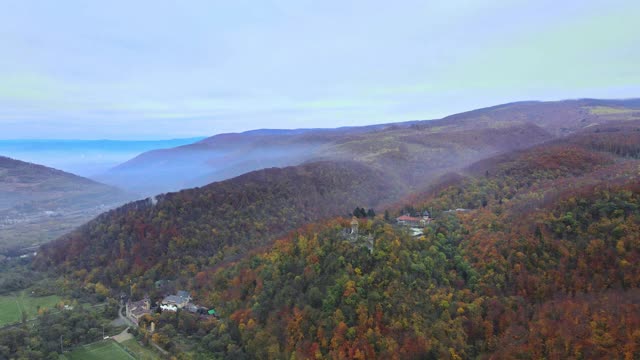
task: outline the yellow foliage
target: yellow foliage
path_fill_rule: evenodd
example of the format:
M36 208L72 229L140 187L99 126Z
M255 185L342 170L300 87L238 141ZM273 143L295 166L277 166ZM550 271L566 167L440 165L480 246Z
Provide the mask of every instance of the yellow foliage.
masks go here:
M106 297L107 296L109 295L109 289L102 284L103 283L98 282L95 286L95 293Z
M616 249L619 255L623 255L625 252L625 245L623 240L619 240L616 245Z

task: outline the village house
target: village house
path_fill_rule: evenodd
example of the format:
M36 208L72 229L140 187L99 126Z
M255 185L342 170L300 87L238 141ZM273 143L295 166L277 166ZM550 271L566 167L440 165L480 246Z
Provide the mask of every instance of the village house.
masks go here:
M163 311L176 311L185 307L192 299L188 291L178 291L176 295L170 295L164 298L160 306Z
M138 325L140 319L146 314L150 314L150 298L146 297L139 301L132 302L131 300L126 303L126 316L132 321Z
M178 291L177 294L165 297L161 303L160 308L164 311L169 311L176 312L180 309L202 316L213 316L217 317L216 311L193 303L189 292L185 291Z
M431 220L428 215L420 217L415 217L407 215L403 215L395 219L397 223L397 224L402 225L414 227L423 226L427 225L430 221Z

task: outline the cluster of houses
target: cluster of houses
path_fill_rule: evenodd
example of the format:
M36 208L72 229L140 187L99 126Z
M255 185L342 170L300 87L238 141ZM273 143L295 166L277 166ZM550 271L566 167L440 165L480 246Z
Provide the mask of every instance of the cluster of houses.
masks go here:
M431 222L431 220L429 212L425 210L422 214L417 216L413 216L410 214L405 214L395 219L398 225L410 227L411 232L413 236L419 236L423 235L423 228Z
M180 290L176 294L167 296L159 303L158 308L162 311L176 312L179 310L185 310L189 312L203 316L217 316L215 309L210 309L193 303L191 295L188 291ZM126 316L135 323L138 324L140 320L144 315L152 313L155 309L152 310L150 298L147 296L141 300L137 301L127 301L126 306Z
M350 222L351 228L343 229L343 235L345 239L354 245L359 246L363 246L367 248L369 252L373 252L375 241L372 234L364 235L366 234L360 234L359 229L359 220L354 216ZM428 211L426 210L419 215L405 214L397 218L396 219L396 223L401 226L409 227L413 236L420 236L424 234L422 228L431 223L432 220Z

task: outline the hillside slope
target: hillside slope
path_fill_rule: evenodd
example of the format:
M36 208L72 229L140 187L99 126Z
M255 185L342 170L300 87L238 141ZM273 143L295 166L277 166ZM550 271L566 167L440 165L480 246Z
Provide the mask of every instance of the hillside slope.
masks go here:
M156 313L143 319L143 324L156 323L155 339L174 352L188 352L209 358L416 358L439 359L482 358L634 358L640 356L637 329L640 318L640 176L637 152L620 153L615 146L608 146L612 135L595 127L563 140L505 154L476 163L451 182L406 204L403 211L420 212L428 208L434 218L418 237L390 220L400 212L359 222L359 238L345 234L350 219L338 218L303 227L268 246L219 262L215 252L224 242L210 235L223 227L230 231L222 237L240 245L248 225L251 238L265 239L272 233L259 231L282 222L251 214L241 221L230 209L265 209L271 215L271 201L280 210L292 202L303 205L286 214L308 212L303 199L315 196L309 184L327 164L281 169L271 178L269 170L201 188L168 195L155 206L141 204L111 212L77 232L46 247L38 262L41 267L53 266L90 288L98 282L122 289L132 280L135 298L147 293L160 298L154 280L172 278L178 287L189 289L198 303L216 309L221 319L202 320L183 311L177 316ZM246 206L219 207L224 203L240 204L242 196L223 190L257 184L255 177L273 180L268 186L275 189L270 201L254 203L249 190ZM351 186L374 198L385 191L368 174ZM336 172L346 175L351 168L359 175L365 170L352 163ZM129 239L148 239L134 251ZM332 202L350 192L322 195ZM361 243L370 236L375 244L371 252ZM290 223L288 229L315 218L303 215L304 221ZM288 178L292 187L275 185ZM624 149L640 147L630 140ZM157 231L162 228L172 232L165 236ZM336 181L330 189L346 185ZM217 215L203 218L201 211ZM251 247L269 242L252 242Z
M84 269L91 273L101 273L94 280L113 286L120 286L133 275L175 277L182 264L190 264L196 268L213 265L254 248L269 244L276 237L304 224L325 218L347 213L356 206L374 206L395 198L399 190L379 172L357 163L345 162L318 162L295 167L267 169L249 173L233 179L175 193L164 194L149 200L135 202L104 214L73 232L43 247L40 259L42 265L64 264L68 270Z
M553 138L567 135L588 127L640 118L639 100L594 100L586 99L554 102L525 102L506 104L462 113L431 121L417 121L361 127L331 129L259 130L236 134L220 134L190 145L144 153L100 176L98 180L148 195L206 184L234 177L246 172L268 167L297 165L308 161L344 159L356 160L386 170L388 166L410 185L422 184L425 176L433 178L445 170L460 169L479 159L496 153L530 146Z
M226 321L218 322L191 351L219 358L242 356L272 358L409 358L448 359L471 358L634 358L640 355L636 332L640 307L640 250L640 192L637 160L623 159L576 145L539 147L477 165L482 172L427 196L423 201L409 205L418 210L429 208L436 217L419 238L381 219L361 223L361 233L375 237L375 250L370 254L365 248L352 245L341 232L349 223L341 219L307 228L277 243L273 248L221 269L206 271L190 281L199 300L216 307ZM452 208L468 208L465 212L445 212ZM189 329L165 320L187 334Z
M129 196L120 190L97 182L55 169L0 156L0 252L3 253L11 249L30 246L51 240L69 231L100 213L127 200Z

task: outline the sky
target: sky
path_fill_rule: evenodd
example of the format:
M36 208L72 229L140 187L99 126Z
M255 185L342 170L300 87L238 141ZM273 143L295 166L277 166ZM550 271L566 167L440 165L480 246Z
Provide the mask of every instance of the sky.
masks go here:
M640 0L525 1L469 0L430 1L324 0L144 1L0 0L0 139L54 138L59 139L162 139L210 135L261 128L303 128L348 126L436 118L481 107L522 100L555 100L571 98L640 98Z

